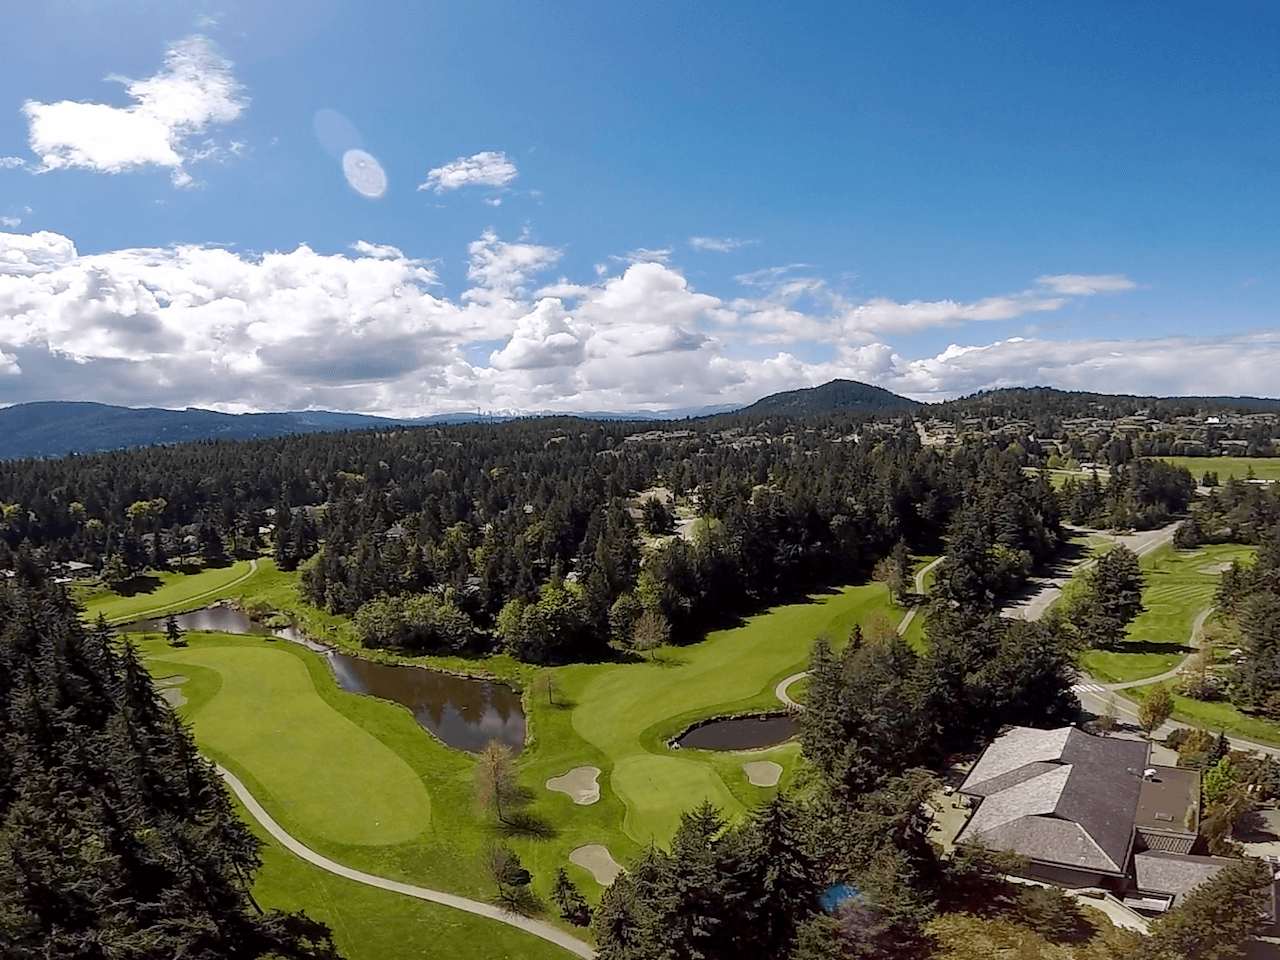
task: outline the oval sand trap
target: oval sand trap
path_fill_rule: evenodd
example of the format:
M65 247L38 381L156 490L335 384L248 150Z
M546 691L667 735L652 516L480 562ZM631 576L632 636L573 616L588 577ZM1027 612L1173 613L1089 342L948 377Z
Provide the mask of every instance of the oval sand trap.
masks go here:
M185 676L179 675L172 675L154 681L154 685L162 697L170 706L175 708L185 705L188 701L179 688L189 679Z
M782 766L772 761L754 761L741 764L750 784L761 787L772 787L777 785L783 771Z
M1198 568L1198 573L1209 575L1213 575L1223 573L1231 569L1232 563L1228 561L1208 565Z
M550 790L563 793L569 796L575 804L582 805L594 804L599 800L600 792L598 780L601 770L594 766L579 766L561 776L548 779L545 785Z
M569 855L570 862L589 871L600 885L608 887L623 869L614 859L605 846L598 844L591 844L575 848Z

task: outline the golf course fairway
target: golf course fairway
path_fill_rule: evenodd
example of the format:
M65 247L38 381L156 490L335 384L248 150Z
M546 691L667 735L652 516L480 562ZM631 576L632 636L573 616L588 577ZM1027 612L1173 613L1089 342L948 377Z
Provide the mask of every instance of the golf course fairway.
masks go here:
M624 866L650 843L668 844L683 814L707 799L733 820L793 783L801 760L796 741L745 754L671 748L667 742L693 723L714 716L777 710L776 681L806 667L812 643L821 634L842 645L854 625L902 618L881 583L835 589L773 608L688 646L666 647L639 661L570 665L554 668L554 694L529 692L532 680L548 672L501 657L479 663L522 687L531 736L516 765L519 780L532 794L527 812L542 828L524 833L503 828L475 802L475 757L437 742L401 705L340 691L325 657L295 644L259 637L189 632L186 647L174 648L154 633L141 641L152 675L176 682L187 702L178 711L189 720L201 749L237 774L268 812L300 841L340 863L374 874L481 899L494 895L481 852L496 839L511 846L534 876L534 889L547 903L556 870L563 868L592 900L602 889L588 870L568 860L573 849L599 844ZM384 900L386 893L360 891L347 903L347 884L270 847L260 887L264 905L308 908L307 895L328 903L315 914L341 930L369 929L350 913ZM434 921L438 910L403 907L404 923L450 943L439 955L462 957L481 920ZM586 764L601 769L599 799L585 806L545 787L546 781ZM752 785L741 765L767 759L783 768L777 786ZM248 598L263 580L284 580L267 560L243 585ZM431 667L431 657L413 661Z
M422 833L430 818L430 797L422 781L401 757L318 697L306 665L288 650L264 644L258 648L199 646L166 652L165 661L181 671L200 666L217 672L222 682L216 694L196 713L206 746L237 761L293 819L307 823L312 831L337 842L369 845L398 843Z

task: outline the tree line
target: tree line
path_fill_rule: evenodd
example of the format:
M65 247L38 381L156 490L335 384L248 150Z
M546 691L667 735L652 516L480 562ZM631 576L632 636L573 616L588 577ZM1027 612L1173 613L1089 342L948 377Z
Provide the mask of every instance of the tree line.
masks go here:
M259 863L259 841L237 817L213 765L198 755L190 733L156 691L135 647L117 641L105 623L88 630L62 590L50 584L29 556L22 555L15 575L0 585L0 955L15 960L57 957L167 959L182 956L234 958L337 958L327 927L300 914L261 910L249 892Z

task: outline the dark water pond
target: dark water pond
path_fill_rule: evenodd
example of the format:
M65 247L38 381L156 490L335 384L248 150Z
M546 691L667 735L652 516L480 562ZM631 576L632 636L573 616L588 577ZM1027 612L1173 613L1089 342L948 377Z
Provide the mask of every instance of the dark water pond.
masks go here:
M335 651L324 650L340 689L402 703L412 712L418 723L450 746L477 754L490 740L497 739L519 754L525 742L526 724L519 695L506 684L449 674L417 666L382 664ZM306 643L308 639L295 627L271 628L250 619L247 615L231 607L212 607L176 616L177 624L185 631L208 631L276 637ZM165 629L165 618L138 620L118 628L125 631L162 633Z
M759 749L777 745L799 734L799 719L793 716L784 714L745 717L708 721L692 728L676 739L675 744L681 747L728 751Z

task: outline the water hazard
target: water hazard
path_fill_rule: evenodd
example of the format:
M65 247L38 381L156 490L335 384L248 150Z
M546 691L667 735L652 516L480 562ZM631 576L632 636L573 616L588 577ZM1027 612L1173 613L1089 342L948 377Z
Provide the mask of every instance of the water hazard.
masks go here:
M383 664L331 650L324 650L340 689L398 702L408 707L419 724L453 747L477 754L490 740L497 739L518 754L524 746L526 723L519 695L508 685L485 680L452 675L418 666ZM308 639L295 627L272 628L257 622L233 607L216 606L175 616L183 631L209 631L275 637L305 643ZM118 628L126 631L162 633L165 629L165 618L139 620Z
M799 720L795 716L784 714L780 715L764 715L707 721L692 728L676 739L675 743L680 747L727 751L760 749L780 744L799 734Z

